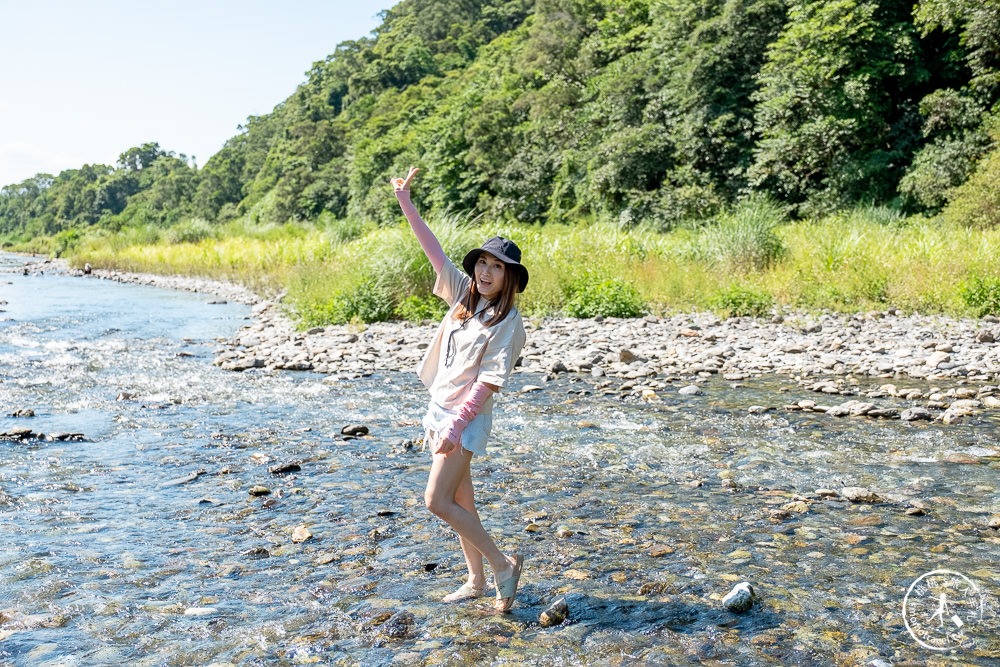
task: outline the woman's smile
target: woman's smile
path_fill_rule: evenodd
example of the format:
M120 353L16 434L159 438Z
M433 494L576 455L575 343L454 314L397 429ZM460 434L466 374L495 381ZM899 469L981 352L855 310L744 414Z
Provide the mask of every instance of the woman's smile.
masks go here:
M482 252L475 265L476 286L480 294L487 299L491 300L500 294L504 284L505 274L505 264L500 260L486 252Z

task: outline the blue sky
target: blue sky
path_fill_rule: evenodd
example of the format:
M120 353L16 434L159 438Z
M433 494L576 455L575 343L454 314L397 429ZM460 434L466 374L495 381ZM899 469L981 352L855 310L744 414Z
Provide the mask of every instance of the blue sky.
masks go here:
M53 173L91 163L114 165L118 155L133 146L157 141L164 150L196 157L200 167L208 160L250 115L266 114L293 92L313 62L324 59L342 41L366 37L380 22L377 14L397 3L393 0L200 0L0 0L0 186L17 183L38 173Z

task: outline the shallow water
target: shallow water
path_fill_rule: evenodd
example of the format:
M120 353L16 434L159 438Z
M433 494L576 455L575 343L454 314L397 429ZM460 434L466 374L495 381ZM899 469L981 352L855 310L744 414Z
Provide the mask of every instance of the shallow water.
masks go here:
M551 382L529 374L514 375L511 386L542 385L540 392L508 393L498 406L490 457L473 463L481 515L503 549L527 554L526 571L513 614L492 614L488 600L449 606L435 601L461 583L463 562L454 537L421 506L429 458L411 444L426 398L411 373L380 374L330 385L313 373L226 373L212 365L218 337L229 337L244 323L245 305L208 305L210 297L66 276L21 276L19 257L0 257L0 350L0 432L24 425L39 433L83 433L85 441L0 442L0 665L391 664L865 664L880 657L894 663L958 657L970 664L993 665L1000 656L997 616L1000 537L986 522L999 511L1000 425L994 412L951 426L785 412L748 415L748 405L778 406L808 397L790 380L774 378L737 387L712 379L701 396L681 396L662 386L650 400L621 399L617 382L566 376ZM907 632L901 610L908 587L923 573L942 568L963 573L978 586L982 606L955 652L923 649ZM752 610L739 616L723 609L720 598L743 579L752 584L759 598ZM887 502L863 505L819 498L815 489L868 486ZM540 628L538 614L560 595L570 604L570 620L554 628ZM372 435L344 442L338 434L346 424L365 424ZM782 519L771 515L798 495L807 501ZM299 461L299 472L271 475L269 466ZM907 516L910 504L926 505L926 516ZM35 411L32 418L3 417L25 407ZM292 541L297 526L308 527L310 539ZM266 497L248 493L257 484L272 490Z

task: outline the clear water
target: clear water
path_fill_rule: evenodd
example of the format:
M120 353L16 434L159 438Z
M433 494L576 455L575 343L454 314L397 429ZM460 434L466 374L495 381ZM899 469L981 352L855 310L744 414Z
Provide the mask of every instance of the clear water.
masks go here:
M0 665L405 664L683 664L814 665L922 661L953 655L969 664L992 665L1000 658L997 618L1000 536L986 521L1000 511L998 418L989 412L958 425L913 424L784 412L749 415L749 405L779 406L810 395L779 377L734 388L720 380L707 383L703 396L680 396L664 387L652 401L622 400L615 385L590 378L515 376L512 385L542 384L544 391L508 395L498 408L491 456L474 464L480 513L503 549L525 553L528 563L514 614L492 614L488 599L454 606L436 602L461 582L463 563L454 537L421 505L429 458L406 443L418 436L425 395L412 373L390 373L328 385L315 373L225 373L211 364L219 341L239 329L250 309L237 304L209 305L210 297L59 275L21 275L22 258L0 258L0 432L25 425L37 433L82 433L85 441L0 441ZM920 648L903 625L902 600L914 579L939 567L964 573L981 588L982 610L961 648L944 654ZM888 502L860 505L819 499L815 489L868 486ZM760 597L751 612L737 616L721 607L721 597L745 579ZM541 628L538 615L559 596L571 607L566 624ZM771 515L800 494L809 509L780 520ZM365 424L372 435L345 442L337 435L346 424ZM297 460L302 471L273 476L268 467ZM412 623L382 623L393 611L412 614ZM904 513L912 502L927 505L925 517ZM4 417L21 408L35 411L32 418ZM257 484L272 490L266 497L248 493ZM299 525L313 537L292 541Z

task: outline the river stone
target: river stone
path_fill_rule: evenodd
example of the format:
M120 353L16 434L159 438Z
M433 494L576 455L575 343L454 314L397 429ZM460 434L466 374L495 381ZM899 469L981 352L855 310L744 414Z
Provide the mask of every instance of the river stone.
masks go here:
M809 512L809 506L807 502L803 501L794 501L784 505L783 508L787 511L799 514L805 513Z
M925 361L926 365L932 368L936 368L941 364L951 360L951 355L947 352L940 350L938 350L929 355Z
M723 598L722 603L725 608L734 613L742 613L747 611L753 606L755 594L751 586L748 582L740 582Z
M412 613L405 611L398 611L390 616L378 629L379 635L395 639L400 639L408 637L410 635L415 624L415 618Z
M292 532L292 541L295 543L299 543L304 542L314 536L305 525L297 525Z
M976 341L979 343L993 343L996 339L994 334L992 331L985 329L979 331L976 335Z
M248 491L249 495L254 496L261 496L268 495L272 492L268 487L261 485L253 485Z
M988 396L984 396L981 400L983 406L987 408L1000 408L1000 397L990 395Z
M271 554L265 547L255 547L244 551L240 555L246 558L259 559L269 558Z
M960 410L956 411L949 409L938 417L939 421L944 424L953 424L961 422L969 413Z
M826 414L833 417L841 417L849 415L851 412L851 407L847 404L841 404L843 405L832 406L826 410Z
M929 421L933 421L933 414L924 408L918 407L905 409L900 415L900 419L903 421L915 421L920 420Z
M863 416L868 414L875 409L875 405L873 403L852 401L846 404L850 406L850 414L854 416Z
M568 617L569 611L568 605L565 598L559 598L540 614L539 621L542 627L550 627L561 624Z
M1000 514L997 514L990 517L987 524L989 528L996 530L1000 529Z
M368 427L363 425L347 425L341 428L341 435L359 436L366 435L370 432L369 431Z
M852 502L859 503L879 503L883 501L879 496L867 488L861 487L843 487L840 492L843 497Z
M682 395L702 395L702 389L696 385L688 385L678 390L678 393Z
M287 462L273 466L268 469L270 474L276 475L285 473L301 471L301 465L297 462Z

